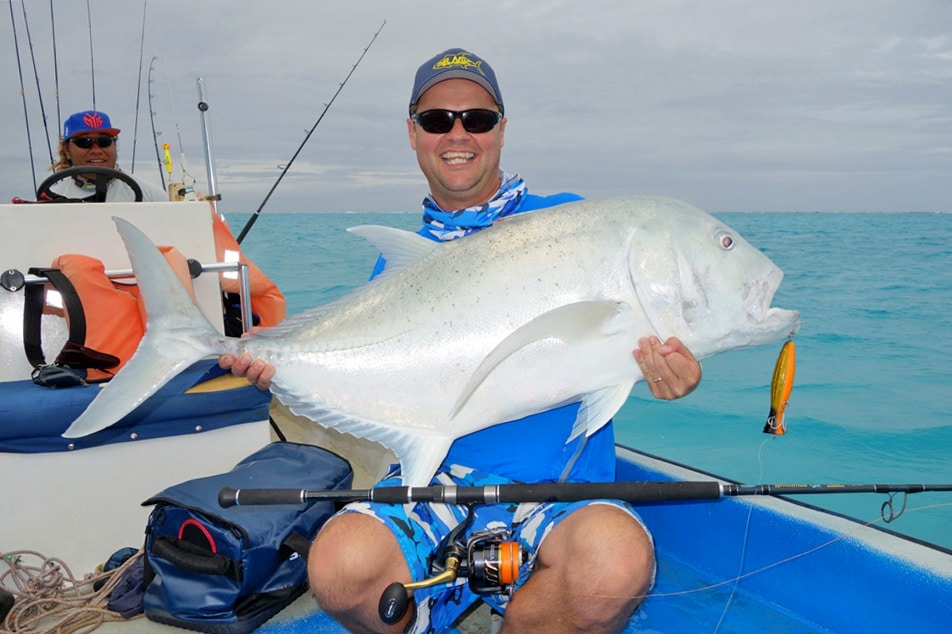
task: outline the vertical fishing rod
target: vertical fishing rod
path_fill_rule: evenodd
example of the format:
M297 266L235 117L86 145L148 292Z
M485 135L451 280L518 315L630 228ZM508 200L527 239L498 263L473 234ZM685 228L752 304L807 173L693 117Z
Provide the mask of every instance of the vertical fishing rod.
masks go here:
M9 0L9 5L15 52L20 83L20 91L23 108L27 138L29 157L33 182L33 191L37 189L35 166L33 163L33 158L32 137L30 133L28 110L26 99L20 54L17 35L13 5L13 0Z
M284 167L281 173L267 194L262 202L249 219L235 240L240 244L258 218L263 208L313 133L343 88L386 24L386 20L384 20L349 72L332 97L289 161Z
M58 60L57 51L55 29L55 20L53 6L53 0L50 0L50 18L52 45L52 52L54 75L54 90L57 114L57 131L62 130L62 125L59 96Z
M160 155L158 140L159 133L156 131L154 117L155 113L152 102L153 95L152 90L153 81L152 76L154 65L157 57L153 56L150 65L148 76L148 102L150 114L150 120L155 151L160 174L161 181L163 189L167 189L163 169L163 161Z
M140 53L138 74L133 136L133 142L130 171L135 172L135 161L137 140L138 136L137 134L139 117L141 90L141 78L143 62L143 53L145 33L146 19L147 0L143 0L143 12L142 25L140 39Z
M91 18L91 12L89 0L86 0L87 16L89 44L91 72L92 106L94 111L96 108L95 73L95 69L93 51L93 44Z
M30 29L26 11L25 3L21 3L24 27L26 34L34 76L37 93L45 135L47 143L48 153L50 160L50 166L54 163L53 155L44 103L40 83Z
M184 196L185 200L195 200L194 185L195 180L189 171L185 154L179 117L174 93L169 75L165 72L165 76L179 150L180 167L182 175L181 179L185 192ZM172 174L172 164L170 150L171 144L163 144L165 166L169 184L173 183ZM157 33L159 38L160 52L164 53L165 48L161 29ZM162 168L162 160L160 160L160 172ZM155 137L162 133L158 132L153 136ZM158 144L155 150L158 154ZM150 94L150 99L154 96Z

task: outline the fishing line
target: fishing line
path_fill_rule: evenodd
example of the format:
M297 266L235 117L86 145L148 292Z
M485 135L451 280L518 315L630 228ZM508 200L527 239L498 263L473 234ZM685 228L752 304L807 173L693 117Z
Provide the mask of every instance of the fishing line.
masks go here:
M605 595L590 593L577 593L562 591L567 595L608 599L626 600L634 598L642 600L649 598L672 598L707 592L723 587L768 571L820 551L843 540L854 538L862 530L871 527L884 519L880 517L860 524L853 530L842 534L802 552L787 557L734 577L706 585L689 589L664 592L651 592L641 595ZM952 502L945 502L906 509L907 513L930 510L947 507L952 507Z
M744 530L737 576L733 581L733 585L727 600L713 631L716 634L719 630L736 594L746 560L746 555L749 541L750 527L754 505L749 503L747 516ZM757 452L759 472L756 481L760 482L764 481L764 475L763 450L770 438L762 440Z
M763 452L767 440L786 433L786 412L794 382L796 359L795 345L791 334L782 346L775 363L770 386L770 409L763 432L771 436L761 443L757 451L758 473L757 482L764 482L764 469ZM719 630L737 592L745 564L749 541L752 516L754 506L750 503L745 524L740 552L740 560L737 574L726 602L714 629L715 633Z
M780 560L743 574L736 578L728 579L712 584L688 590L654 594L650 593L645 596L667 597L683 595L709 590L768 571L781 565L789 563L819 551L845 539L855 537L863 529L871 527L877 523L883 521L881 517L861 524L853 531L841 535L807 550ZM912 512L952 506L952 502L929 505L908 509L907 512Z

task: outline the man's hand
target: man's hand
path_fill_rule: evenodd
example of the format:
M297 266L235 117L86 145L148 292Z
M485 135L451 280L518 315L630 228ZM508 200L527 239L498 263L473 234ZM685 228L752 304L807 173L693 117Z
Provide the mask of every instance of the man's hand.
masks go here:
M220 367L226 370L230 370L234 375L247 378L250 383L263 390L269 390L275 373L275 367L262 359L253 359L250 354L245 353L236 358L232 355L228 354L221 355L218 362Z
M702 371L700 364L684 344L677 337L671 337L663 345L657 337L651 336L639 340L639 347L633 351L634 357L642 371L651 393L658 399L671 400L687 395L695 389L701 380Z

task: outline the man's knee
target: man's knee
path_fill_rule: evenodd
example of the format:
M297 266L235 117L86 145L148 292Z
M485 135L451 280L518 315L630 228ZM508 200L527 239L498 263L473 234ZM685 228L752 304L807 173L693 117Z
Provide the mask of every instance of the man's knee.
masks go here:
M595 504L576 511L556 527L546 539L540 552L540 562L544 565L563 569L569 583L580 588L588 588L595 596L616 597L624 601L630 599L638 603L653 581L655 566L653 545L650 537L642 525L632 515L617 507L603 504Z
M378 587L384 579L408 581L410 574L396 540L383 523L372 517L356 513L346 513L330 519L317 535L310 549L308 559L308 574L310 587L320 605L327 611L346 610L368 599L365 595L369 589ZM399 579L386 576L397 575Z

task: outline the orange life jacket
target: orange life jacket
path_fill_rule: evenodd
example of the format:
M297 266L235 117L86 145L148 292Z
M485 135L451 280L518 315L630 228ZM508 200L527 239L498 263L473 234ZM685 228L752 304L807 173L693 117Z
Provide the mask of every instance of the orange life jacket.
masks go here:
M101 381L109 378L121 369L135 351L145 331L145 311L137 285L111 281L106 275L102 261L92 257L79 254L64 254L54 259L50 268L58 269L69 279L81 301L86 323L86 333L85 342L77 342L95 351L112 355L119 359L118 365L106 371L90 368L87 372L87 381ZM159 247L185 288L195 299L186 259L174 247ZM51 308L46 311L60 313L69 321L69 314Z
M132 283L113 282L106 277L103 263L99 259L77 254L64 254L54 259L51 268L60 270L72 284L81 302L86 324L85 342L76 342L93 351L115 356L120 364L105 371L91 368L87 371L87 381L106 380L119 371L135 351L145 331L146 313L136 285ZM217 260L225 262L241 261L248 265L252 310L259 318L258 325L262 327L274 326L286 317L285 299L278 287L241 253L238 244L222 218L212 209L213 227ZM159 247L167 260L193 298L194 294L186 258L173 247ZM219 277L222 290L227 293L239 293L238 273L221 272ZM43 310L68 317L62 310L46 305Z

